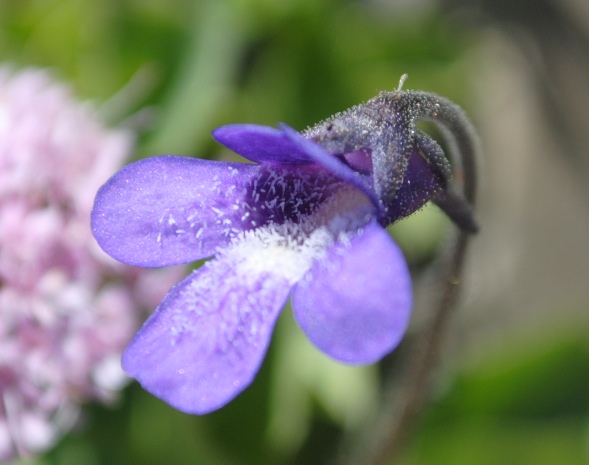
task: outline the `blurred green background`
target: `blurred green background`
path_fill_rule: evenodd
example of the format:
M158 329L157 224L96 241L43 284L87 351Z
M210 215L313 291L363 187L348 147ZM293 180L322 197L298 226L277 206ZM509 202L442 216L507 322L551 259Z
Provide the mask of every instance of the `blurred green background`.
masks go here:
M404 453L401 463L434 465L589 464L589 208L587 202L589 191L589 8L585 0L444 1L424 0L0 0L0 59L17 67L36 66L52 68L55 76L73 86L79 98L93 101L109 124L133 126L140 134L136 157L170 153L211 158L231 157L210 139L210 131L221 124L245 122L272 125L282 121L301 130L334 113L374 96L379 90L394 90L402 73L410 74L404 88L426 90L446 96L464 107L480 131L485 153L481 170L483 182L479 214L482 230L470 254L464 303L453 324L432 401ZM287 310L280 320L269 355L255 383L226 408L205 417L193 417L175 411L131 383L114 406L88 405L82 422L45 456L24 463L65 465L170 464L331 464L342 442L367 426L378 407L381 376L395 365L395 354L376 367L352 368L340 366L318 354L300 334ZM418 332L425 316L419 306L423 269L431 262L449 224L435 208L429 208L393 228L415 272L417 306L412 332Z

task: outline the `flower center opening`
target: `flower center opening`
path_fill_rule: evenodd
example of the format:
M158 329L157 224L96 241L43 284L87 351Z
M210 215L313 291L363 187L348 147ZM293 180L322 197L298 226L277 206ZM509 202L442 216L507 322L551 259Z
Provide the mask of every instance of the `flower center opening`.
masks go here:
M374 208L366 196L354 187L345 187L325 201L314 212L295 221L291 220L278 224L272 222L258 228L244 231L234 238L229 247L219 251L218 256L230 258L236 268L238 275L254 279L265 273L280 277L292 284L296 283L309 269L315 260L321 260L326 254L327 249L337 241L349 242L350 237L365 225L373 216Z

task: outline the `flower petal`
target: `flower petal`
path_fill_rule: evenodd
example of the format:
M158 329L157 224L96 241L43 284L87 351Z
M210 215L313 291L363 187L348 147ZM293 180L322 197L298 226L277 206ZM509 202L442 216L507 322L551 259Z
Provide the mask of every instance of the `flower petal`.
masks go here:
M92 230L100 246L109 254L118 260L132 265L154 267L190 262L212 255L217 247L228 242L231 234L243 230L247 221L244 217L242 201L250 181L258 175L259 169L257 165L215 162L186 157L162 156L148 158L128 165L112 177L98 192L92 214Z
M123 367L128 374L136 378L146 390L185 413L204 414L216 410L230 401L249 385L255 376L266 352L276 319L292 287L287 279L267 272L245 273L243 267L224 257L211 260L173 288L136 336L123 355Z
M409 322L412 304L412 295L409 271L401 251L383 228L373 222L369 224L347 244L340 241L329 250L325 259L316 262L306 275L295 287L293 293L293 308L297 321L310 340L321 350L337 360L352 364L365 364L377 361L397 346L406 330Z
M308 163L313 161L307 154L298 144L294 143L280 130L271 127L249 124L234 124L220 127L214 130L212 133L213 138L233 151L250 160L259 163Z

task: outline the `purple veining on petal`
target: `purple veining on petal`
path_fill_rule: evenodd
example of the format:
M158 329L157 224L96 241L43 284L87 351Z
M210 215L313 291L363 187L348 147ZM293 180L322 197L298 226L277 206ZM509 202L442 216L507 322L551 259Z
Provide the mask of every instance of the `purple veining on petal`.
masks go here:
M285 164L314 162L298 144L292 141L280 130L270 127L251 124L234 124L220 127L212 131L213 138L233 151L250 160L259 163L274 163Z
M312 164L292 166L260 164L259 176L251 182L247 195L247 201L258 212L262 212L267 224L269 222L281 224L287 221L298 222L304 217L310 215L330 197L348 186L332 174L318 165ZM258 220L257 226L263 226Z
M256 274L243 272L247 270L227 257L213 259L174 287L138 333L123 355L123 367L127 373L137 379L145 389L185 413L203 414L213 411L229 402L252 382L267 350L275 321L292 287L285 278L266 272Z
M297 321L310 340L325 353L342 362L353 364L364 364L376 362L398 345L408 326L412 303L412 295L409 272L401 251L383 228L373 222L367 225L360 234L352 237L350 243L340 242L331 248L324 259L315 263L305 276L293 289L293 308Z

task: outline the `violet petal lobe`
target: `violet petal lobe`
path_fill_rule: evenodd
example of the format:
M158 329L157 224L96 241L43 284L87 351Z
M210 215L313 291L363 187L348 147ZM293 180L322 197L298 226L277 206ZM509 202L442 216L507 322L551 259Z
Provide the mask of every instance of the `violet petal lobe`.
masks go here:
M217 257L183 280L172 289L135 337L124 353L122 361L124 370L139 381L145 389L184 413L205 414L222 407L248 386L255 376L265 355L276 319L289 294L291 285L287 279L267 272L255 273L224 257Z
M160 156L144 159L126 166L102 186L97 194L92 214L92 231L100 246L110 255L120 261L137 266L156 267L190 262L213 255L216 248L229 242L230 236L244 229L243 198L252 178L258 174L259 166L241 163L223 163L186 157Z
M313 161L300 146L289 139L282 131L272 127L249 124L233 124L217 128L212 133L213 138L228 148L251 161L259 163L278 163L282 164L297 163L308 163Z
M409 271L401 251L385 230L373 221L347 243L340 241L330 248L325 259L317 261L293 290L293 308L296 320L313 344L328 355L342 362L352 364L366 364L376 362L396 347L407 329L411 313L412 295Z

